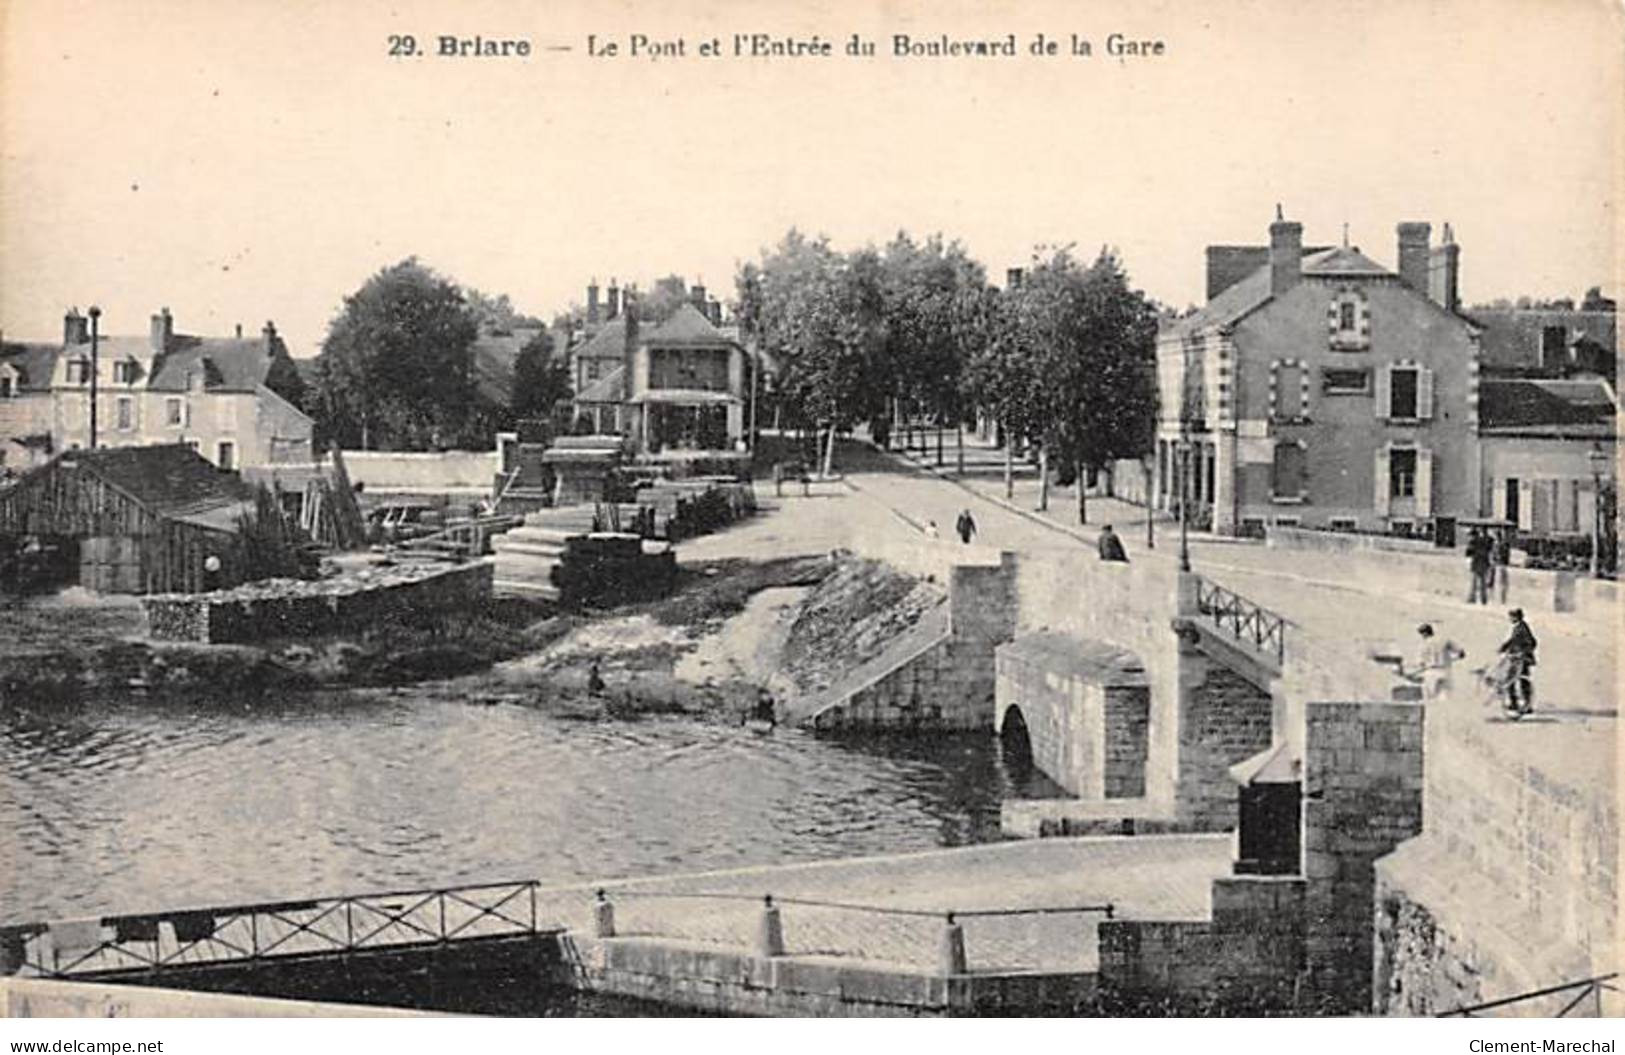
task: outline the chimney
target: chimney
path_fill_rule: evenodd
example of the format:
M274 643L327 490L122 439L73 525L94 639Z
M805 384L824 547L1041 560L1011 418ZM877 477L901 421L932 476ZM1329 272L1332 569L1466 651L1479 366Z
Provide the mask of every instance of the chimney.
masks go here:
M1459 247L1454 241L1451 225L1447 222L1443 225L1442 244L1430 252L1427 289L1429 297L1446 310L1453 313L1459 310L1458 278L1459 274Z
M262 335L264 340L265 350L268 354L275 354L278 341L278 337L276 329L273 322L268 320L262 329Z
M703 284L697 284L690 287L689 294L691 304L704 315L707 311L707 298L706 289Z
M599 287L594 277L587 286L587 322L596 324L599 320Z
M151 316L150 325L150 343L152 351L156 354L164 353L173 334L173 321L168 308L164 307L158 313Z
M1398 273L1403 281L1426 296L1428 290L1429 258L1430 224L1423 222L1402 222L1397 225L1398 247Z
M722 325L722 306L720 301L715 298L710 298L707 304L705 313L712 325L719 327Z
M611 284L608 288L608 303L607 320L613 320L619 316L621 308L621 291L616 280L612 278Z
M1021 286L1023 278L1023 269L1018 267L1007 268L1006 279L1006 290L1011 291L1017 289Z
M78 345L88 343L89 339L88 328L88 320L73 307L64 315L64 346Z
M625 293L624 309L625 315L624 331L622 399L623 403L629 403L634 395L634 371L639 331L638 322L634 308L634 292L629 286Z
M235 338L241 341L243 334L243 328L240 322L235 325Z
M1275 220L1269 227L1270 240L1269 259L1272 296L1279 296L1290 290L1300 282L1302 274L1302 223L1284 220L1281 207L1278 203Z

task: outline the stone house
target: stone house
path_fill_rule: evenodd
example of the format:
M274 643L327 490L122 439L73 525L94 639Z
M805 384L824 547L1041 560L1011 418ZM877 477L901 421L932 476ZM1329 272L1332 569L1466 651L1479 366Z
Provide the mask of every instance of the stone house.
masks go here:
M1304 248L1301 225L1276 216L1268 246L1212 246L1207 249L1209 303L1192 314L1163 322L1156 345L1161 403L1154 466L1154 491L1159 509L1178 506L1180 462L1188 458L1192 521L1221 533L1255 533L1275 524L1412 533L1430 531L1434 518L1472 515L1480 506L1478 454L1478 327L1460 312L1457 296L1459 250L1447 232L1444 245L1431 247L1428 223L1398 224L1398 271L1389 271L1351 245Z
M312 420L281 393L298 390L298 372L274 326L268 322L258 337L205 337L177 333L167 308L152 317L148 336L101 335L92 350L88 320L76 311L66 313L62 344L5 344L0 354L0 435L8 452L21 446L40 453L22 460L26 467L56 452L91 446L90 373L96 370L96 447L120 447L178 443L194 449L221 469L311 459Z

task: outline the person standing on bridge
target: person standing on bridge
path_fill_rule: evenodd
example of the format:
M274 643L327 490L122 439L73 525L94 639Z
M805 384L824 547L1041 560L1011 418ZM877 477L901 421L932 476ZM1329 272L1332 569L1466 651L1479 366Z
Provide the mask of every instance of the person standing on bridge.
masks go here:
M1438 637L1431 624L1423 623L1416 628L1421 641L1418 653L1418 664L1411 676L1420 681L1423 687L1423 700L1431 700L1447 694L1451 687L1451 668L1454 661L1465 657L1466 652L1452 641Z
M1099 560L1111 562L1129 562L1120 538L1116 534L1112 526L1108 524L1103 526L1098 542Z
M1530 671L1536 663L1535 656L1538 642L1526 622L1521 608L1515 608L1508 612L1512 627L1509 637L1499 647L1499 651L1507 656L1509 664L1505 685L1505 703L1508 716L1515 720L1531 713L1533 709L1533 689Z
M970 511L966 508L962 510L956 523L956 529L964 544L970 544L977 531L977 526Z
M1471 575L1469 603L1487 604L1488 600L1493 544L1482 528L1474 527L1471 532L1466 546Z
M924 532L929 539L934 540L940 539L940 531L934 519L927 522Z

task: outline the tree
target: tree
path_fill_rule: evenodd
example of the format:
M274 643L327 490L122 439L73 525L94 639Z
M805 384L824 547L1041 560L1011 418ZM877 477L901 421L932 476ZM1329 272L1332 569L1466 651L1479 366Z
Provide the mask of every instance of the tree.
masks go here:
M793 425L810 426L828 435L823 460L826 473L832 471L836 431L868 418L884 403L884 388L877 384L885 331L882 267L878 253L868 249L844 256L834 251L823 237L811 241L793 228L772 251L764 251L760 264L747 264L737 275L741 320L745 334L780 365L774 395Z
M1047 453L1052 451L1077 470L1080 522L1087 522L1086 487L1089 472L1104 469L1116 458L1139 458L1151 446L1156 410L1154 350L1157 324L1155 306L1142 294L1131 289L1114 250L1103 248L1092 265L1084 269L1066 248L1036 260L1013 298L1018 351L1037 365L1029 370L1029 428L1034 428Z
M1613 312L1616 310L1616 302L1612 299L1604 296L1600 287L1594 285L1586 291L1582 300L1581 311Z
M493 297L473 287L464 287L462 292L469 309L480 328L490 333L508 334L519 328L541 328L545 325L540 319L516 311L507 293Z
M553 361L554 341L544 330L526 343L515 360L513 392L511 406L513 417L523 430L526 422L545 421L551 430L559 404L567 402L572 395L568 363Z
M479 328L458 287L421 264L413 257L374 274L357 292L346 298L342 312L332 321L318 361L313 406L323 437L339 445L386 449L418 449L487 442L476 420L470 349Z

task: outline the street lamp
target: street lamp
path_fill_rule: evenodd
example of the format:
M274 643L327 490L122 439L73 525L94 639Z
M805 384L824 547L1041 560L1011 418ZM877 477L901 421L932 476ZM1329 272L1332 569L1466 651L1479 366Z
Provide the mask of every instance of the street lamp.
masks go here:
M1180 457L1180 549L1179 571L1190 572L1191 568L1188 546L1189 465L1192 445L1188 437L1182 435L1178 441L1178 449Z
M1601 482L1603 473L1611 460L1609 454L1603 450L1600 442L1594 441L1587 457L1593 480L1593 516L1591 528L1591 549L1590 572L1592 578L1599 578L1601 565L1600 560L1601 523L1603 508Z
M88 448L94 450L97 446L98 433L97 424L98 385L99 365L99 319L101 312L98 306L92 304L88 310L90 322L91 348L91 359L89 383L89 437Z

